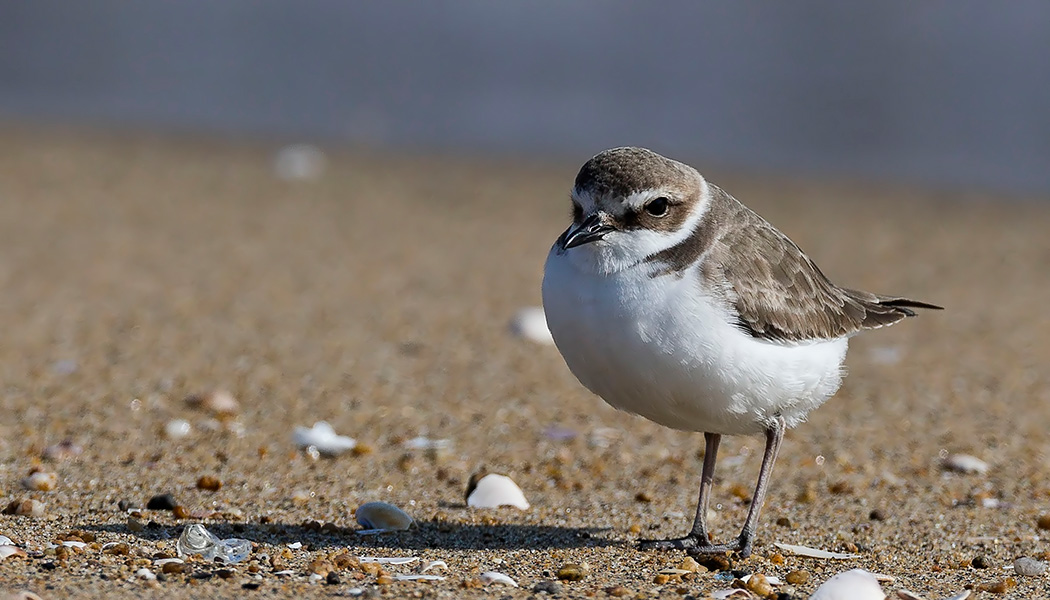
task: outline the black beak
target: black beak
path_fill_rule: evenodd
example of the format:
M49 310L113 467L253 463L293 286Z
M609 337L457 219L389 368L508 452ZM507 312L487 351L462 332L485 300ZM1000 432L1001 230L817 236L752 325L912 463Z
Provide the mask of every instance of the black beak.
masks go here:
M608 233L615 228L601 222L601 218L599 213L594 213L586 218L579 226L570 226L562 235L560 239L560 244L563 252L571 248L600 240Z

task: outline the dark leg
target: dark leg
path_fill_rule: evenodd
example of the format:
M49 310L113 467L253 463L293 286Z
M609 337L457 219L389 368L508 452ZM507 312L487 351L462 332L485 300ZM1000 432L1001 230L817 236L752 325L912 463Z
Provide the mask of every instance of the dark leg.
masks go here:
M665 540L640 540L640 549L656 549L660 550L687 549L700 553L717 553L727 551L732 548L712 545L710 541L707 529L706 518L713 481L715 466L721 435L712 433L705 433L705 452L698 503L693 525L689 534L681 538Z
M766 432L766 444L762 463L756 488L742 532L735 541L725 544L712 544L709 539L706 524L706 517L713 480L717 452L721 436L717 434L705 433L706 446L697 511L692 529L688 535L681 538L666 540L640 540L640 548L661 550L684 549L693 555L712 554L720 554L736 550L742 558L748 557L751 553L760 514L767 491L770 478L785 432L785 423L782 417L777 417Z
M740 556L745 558L750 555L756 532L761 510L763 506L771 474L782 443L785 431L785 422L782 417L778 417L766 432L766 446L758 480L746 520L739 538L738 543Z

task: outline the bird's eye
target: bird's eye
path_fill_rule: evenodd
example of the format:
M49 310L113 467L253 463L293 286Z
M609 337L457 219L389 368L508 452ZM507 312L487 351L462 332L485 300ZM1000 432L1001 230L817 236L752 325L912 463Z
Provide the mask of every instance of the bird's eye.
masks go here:
M644 206L644 210L650 215L656 217L663 217L668 213L669 207L669 199L665 197L659 197L650 201Z

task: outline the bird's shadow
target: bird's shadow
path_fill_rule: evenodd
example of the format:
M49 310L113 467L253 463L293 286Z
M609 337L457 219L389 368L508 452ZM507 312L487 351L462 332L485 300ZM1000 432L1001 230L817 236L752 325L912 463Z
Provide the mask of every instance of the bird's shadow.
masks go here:
M351 529L335 528L327 531L310 525L277 523L205 523L206 528L219 538L240 538L276 546L300 542L308 549L338 548L359 549L395 549L418 550L429 549L482 550L556 549L620 546L629 542L607 538L604 534L609 530L602 528L575 528L555 526L516 524L470 524L436 521L422 521L410 530L370 535L360 535ZM176 540L189 522L166 525L151 521L143 531L131 532L125 524L113 523L84 527L93 531L134 535L146 540Z

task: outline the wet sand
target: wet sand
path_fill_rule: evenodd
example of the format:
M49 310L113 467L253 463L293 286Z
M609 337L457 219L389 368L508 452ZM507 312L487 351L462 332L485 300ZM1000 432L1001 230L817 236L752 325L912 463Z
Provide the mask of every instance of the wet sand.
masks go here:
M29 589L45 597L258 597L380 595L387 597L528 597L563 564L588 562L592 573L581 581L560 583L562 597L633 595L696 598L731 586L725 575L706 571L657 584L659 570L680 565L685 555L638 552L637 538L682 535L689 527L699 479L702 436L665 429L608 407L574 381L555 349L511 336L507 323L521 307L538 305L543 259L568 219L567 189L582 158L551 162L334 153L321 179L283 182L271 172L272 146L153 137L68 133L8 127L0 130L0 506L32 498L44 504L42 516L0 515L0 531L31 553L0 561L0 591ZM782 576L799 569L811 576L793 592L802 599L833 573L858 566L897 578L886 591L905 587L937 599L1012 576L1013 559L1050 552L1036 518L1049 509L1050 321L1044 315L1050 292L1050 206L981 194L751 176L707 170L707 175L784 230L839 284L936 302L948 308L854 339L847 362L850 374L838 395L786 437L752 558L734 561L733 569ZM175 538L190 521L259 544L251 559L227 568L192 560L188 572L149 582L134 574L175 550ZM736 536L759 465L761 440L731 437L723 442L714 494L716 538ZM346 551L349 555L413 556L447 562L446 581L385 584L353 564L338 570L339 584L310 583L308 563ZM512 476L533 505L529 509L467 510L463 497L470 475L483 468ZM364 451L314 460L291 443L292 429L320 420L361 442ZM397 504L420 522L417 530L369 537L355 535L354 508L373 499ZM226 388L241 402L235 417L222 419L185 403L185 397ZM169 492L192 518L179 519L170 511L141 511L142 531L132 531L120 501L140 505ZM775 541L859 553L860 558L834 561L791 556L773 546ZM956 452L975 455L991 465L984 475L945 472L941 459ZM1004 597L1046 597L1050 588L1046 575L1020 578ZM21 482L34 468L58 475L54 491L26 491ZM44 460L44 449L67 438L84 448L74 459ZM408 450L403 442L420 435L451 440L450 451ZM70 531L95 540L80 552L46 549ZM506 572L521 588L475 587L484 571ZM175 418L189 421L194 430L181 440L165 437L164 425ZM223 482L219 492L196 489L206 474ZM129 554L107 554L112 542L126 542ZM412 565L386 568L391 574L416 572ZM981 555L988 568L970 566Z

